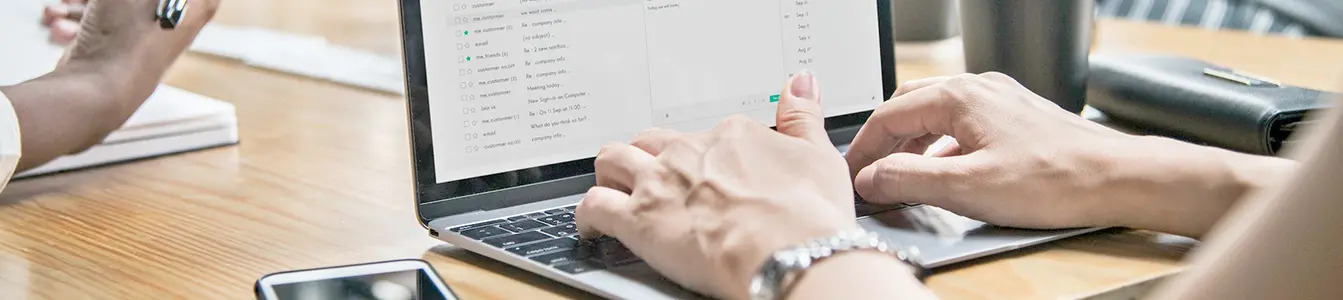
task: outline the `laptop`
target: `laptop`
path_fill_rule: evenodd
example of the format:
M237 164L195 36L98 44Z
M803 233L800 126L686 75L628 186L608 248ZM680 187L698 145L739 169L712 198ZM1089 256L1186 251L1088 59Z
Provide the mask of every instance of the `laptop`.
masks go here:
M400 0L415 200L418 218L431 236L468 250L603 297L638 299L694 298L698 296L667 281L614 240L579 241L572 212L586 190L595 184L593 158L605 142L630 140L641 131L654 126L685 131L706 130L729 115L742 114L772 125L781 84L794 72L807 68L822 79L828 130L837 147L844 148L871 112L896 89L890 1L764 1L656 0L438 1ZM936 267L1084 233L1095 229L1032 231L994 227L929 206L874 206L855 201L860 225L900 244L919 247L927 267Z

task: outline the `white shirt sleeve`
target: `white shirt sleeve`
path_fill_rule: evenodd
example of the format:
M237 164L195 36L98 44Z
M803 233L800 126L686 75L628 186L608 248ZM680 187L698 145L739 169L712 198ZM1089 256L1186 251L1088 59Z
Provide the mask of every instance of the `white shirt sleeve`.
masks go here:
M14 173L21 155L21 136L18 119L14 109L8 98L0 91L0 189L2 191Z

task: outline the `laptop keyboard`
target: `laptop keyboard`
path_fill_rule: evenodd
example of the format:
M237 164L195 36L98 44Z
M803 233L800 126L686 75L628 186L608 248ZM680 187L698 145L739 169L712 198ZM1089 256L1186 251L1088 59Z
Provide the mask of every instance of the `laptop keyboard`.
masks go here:
M613 238L604 238L588 241L579 239L573 213L575 206L568 206L543 211L519 215L452 228L451 231L512 253L572 274L604 269L640 261L635 255Z
M450 230L464 236L571 274L575 274L630 264L641 260L616 240L608 237L591 240L581 240L577 235L577 229L573 212L576 206L568 206L534 213L523 214L451 228ZM855 208L858 216L864 216L904 207L904 205L877 205L856 201Z

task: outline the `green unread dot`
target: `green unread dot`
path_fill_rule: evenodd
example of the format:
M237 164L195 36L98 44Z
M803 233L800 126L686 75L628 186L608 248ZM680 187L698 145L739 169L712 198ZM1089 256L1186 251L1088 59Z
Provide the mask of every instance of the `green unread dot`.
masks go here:
M778 102L780 98L780 94L770 95L770 101L771 103Z

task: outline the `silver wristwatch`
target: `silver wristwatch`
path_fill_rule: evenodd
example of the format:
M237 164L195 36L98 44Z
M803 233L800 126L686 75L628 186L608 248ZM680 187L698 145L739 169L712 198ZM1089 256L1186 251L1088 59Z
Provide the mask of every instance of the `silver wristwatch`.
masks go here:
M874 233L860 229L853 231L841 232L834 236L816 239L775 252L766 260L757 273L751 280L749 290L751 298L755 300L769 300L780 299L788 293L794 280L803 272L817 262L838 253L859 250L871 250L886 253L914 267L918 272L917 277L922 278L926 271L919 262L917 248L900 248L891 246Z

